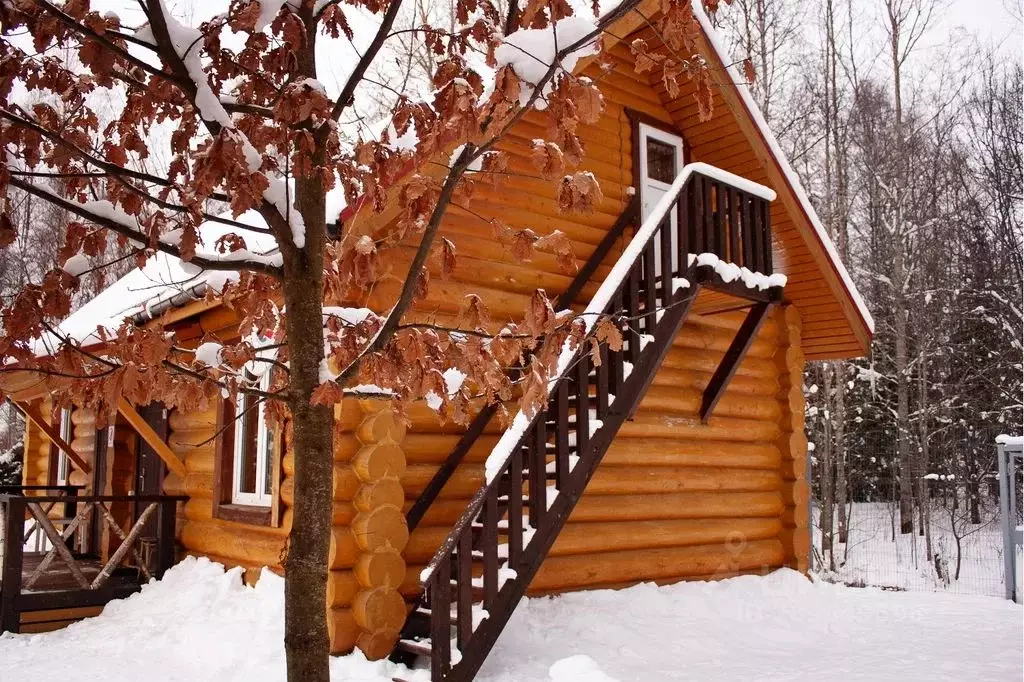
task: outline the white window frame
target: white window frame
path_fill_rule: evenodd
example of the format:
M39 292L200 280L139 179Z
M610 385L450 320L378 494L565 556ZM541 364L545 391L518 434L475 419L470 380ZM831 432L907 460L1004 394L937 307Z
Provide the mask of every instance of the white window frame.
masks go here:
M237 418L235 424L233 450L232 493L231 504L256 507L271 507L273 499L272 480L268 481L268 459L275 456L273 445L273 434L267 422L265 401L261 400L256 407L256 471L255 492L245 492L241 489L245 450L245 422L252 416L245 413L253 397L239 392L236 407ZM259 387L261 391L269 392L271 372L267 370L260 378Z
M62 486L68 485L71 471L71 461L66 451L62 448L58 448L56 463L56 481L57 485ZM73 435L72 412L71 408L65 408L60 411L59 434L62 440L66 443L70 445Z

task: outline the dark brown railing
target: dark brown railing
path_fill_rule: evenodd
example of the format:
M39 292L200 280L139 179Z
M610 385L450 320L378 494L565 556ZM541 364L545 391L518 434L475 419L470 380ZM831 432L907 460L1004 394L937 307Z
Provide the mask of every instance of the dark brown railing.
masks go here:
M101 605L139 590L142 584L152 578L159 578L174 563L176 504L185 497L155 495L99 496L78 494L79 488L72 486L15 486L0 490L0 631L19 632L21 614L25 612ZM111 505L134 502L139 513L124 521L117 521ZM100 520L96 527L103 528L114 538L108 547L99 547L90 522L94 516ZM39 533L46 541L36 545L39 551L26 551L26 543ZM54 508L63 514L54 516Z
M600 343L596 363L586 343L562 362L545 407L530 418L520 414L499 441L489 459L487 484L478 490L420 578L425 592L406 624L394 656L400 660L419 655L430 656L432 680L472 680L556 538L622 423L632 414L654 376L701 287L727 288L764 306L748 337L726 354L726 362L738 363L771 302L778 300L781 291L761 292L725 286L712 266L691 263L690 255L707 252L746 268L770 274L771 261L768 205L771 191L703 164L688 165L650 218L640 228L583 314L589 326L601 315L620 320L626 333L618 351Z

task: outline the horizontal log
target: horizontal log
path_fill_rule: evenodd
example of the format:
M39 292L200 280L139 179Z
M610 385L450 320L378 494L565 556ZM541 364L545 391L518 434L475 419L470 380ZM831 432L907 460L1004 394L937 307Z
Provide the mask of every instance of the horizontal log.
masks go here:
M702 352L672 347L668 352L660 369L665 368L713 373L721 362L721 354L709 352ZM778 375L778 369L774 361L766 358L745 358L736 371L736 376L771 380L776 382Z
M727 542L731 545L773 538L783 529L778 518L740 519L660 520L568 524L559 535L549 555L553 557L590 554L607 551L639 550L652 548L709 545Z
M597 495L585 493L572 512L569 523L611 521L673 519L696 519L782 516L784 508L781 491L765 492L730 492L726 491L704 492L693 492L620 495ZM465 508L469 500L451 499L439 499L433 504L425 516L420 527L437 526L448 530Z
M184 517L191 521L209 521L214 520L212 512L212 502L211 498L193 497L184 504ZM348 502L335 501L332 506L332 526L348 526L358 512L352 503ZM284 517L281 527L288 527L287 521L291 513L290 508L285 510ZM291 507L290 503L284 506Z
M370 511L357 514L349 526L336 527L332 528L329 558L330 569L350 568L355 566L363 554L370 554L388 550L400 551L405 548L409 536L404 516L398 507L379 507Z
M735 338L738 330L713 328L694 325L684 327L673 339L673 348L683 348L700 352L711 352L717 355L724 354ZM744 357L770 359L775 355L778 347L774 332L762 332L757 336Z
M351 608L342 607L340 608L329 608L327 612L327 620L330 650L335 655L350 653L356 645L357 638L362 631L356 622Z
M746 575L764 576L777 569L775 568L756 567L742 570L730 571L717 571L711 574L694 576L661 578L652 580L639 580L590 584L576 588L568 588L557 590L542 590L528 589L527 596L532 598L559 595L586 590L619 590L646 583L651 583L661 586L671 585L683 582L699 582L718 581Z
M746 543L776 537L783 528L778 517L760 518L638 520L580 523L569 523L562 529L549 553L549 557L580 555L583 562L589 560L589 555L603 552L686 546ZM448 534L444 527L416 528L403 555L410 564L422 564L428 562Z
M172 448L179 449L188 449L200 447L204 447L213 442L219 437L215 427L203 425L204 426L198 426L193 429L183 429L171 431L168 436L168 443Z
M788 529L801 528L808 528L810 523L808 505L802 505L798 507L788 506L784 508L780 515L780 519L784 527Z
M720 579L748 572L764 573L782 566L786 560L784 548L779 539L752 541L741 546L726 547L722 544L672 548L662 548L558 557L550 557L542 564L529 589L531 594L556 592L631 584L650 581L664 583L698 579L703 580ZM407 599L415 598L420 593L419 576L424 566L410 563L400 590Z
M779 539L783 547L787 562L796 570L807 571L811 543L810 532L808 528L795 528L786 530L780 533Z
M778 539L766 539L726 546L722 544L609 552L583 556L551 557L544 562L531 584L533 590L551 590L613 582L704 576L756 568L771 568L781 566L785 558L783 546Z
M615 437L601 464L612 464L646 466L713 466L774 469L780 465L781 457L779 450L774 444L756 443L724 443L716 441ZM402 444L409 465L420 464L438 465L444 461L457 444L460 436L410 433ZM485 435L478 438L466 456L465 461L479 464L484 462L498 440L498 435Z
M258 581L259 577L266 565L258 562L251 562L207 552L186 551L184 556L192 556L201 559L207 559L213 562L218 563L228 569L236 567L240 567L244 569L243 578L244 582L249 585L253 585ZM281 570L278 566L277 571Z
M381 634L388 633L393 637L397 635L405 620L407 613L405 603L397 589L378 587L359 591L354 598L352 605L352 611L359 628L369 634ZM373 652L364 652L371 656L379 657L381 654Z
M333 479L333 499L337 501L350 501L356 495L362 483L351 466L344 464L336 464L332 469ZM285 477L281 484L280 489L282 500L289 506L294 506L294 479L291 472L286 467Z
M809 499L809 494L808 485L806 480L796 480L798 481L788 482L783 488L783 500L786 505L800 507L806 505Z
M777 423L739 419L714 415L705 426L697 419L640 409L632 420L624 423L616 438L653 437L683 440L697 439L709 441L742 442L773 442L778 436L780 431Z
M178 409L173 409L169 412L168 419L168 423L169 427L172 432L185 431L198 428L206 428L213 429L216 425L216 409L211 409L206 410L185 412Z
M587 489L587 494L605 495L727 490L732 491L776 491L782 488L783 482L777 471L707 467L672 467L664 466L645 468L601 465L597 470ZM469 499L483 483L483 467L466 465L457 470L440 494L440 498L449 499L458 498ZM415 498L423 489L437 468L430 465L411 465L402 480L407 499Z
M187 550L202 554L213 554L234 561L251 565L279 567L282 554L285 544L285 534L279 529L268 527L246 525L219 520L205 521L188 521L181 532L181 542Z
M215 445L211 444L201 448L185 449L173 448L185 461L186 469L191 473L204 474L212 476L215 466Z
M775 470L779 465L781 456L776 446L760 443L726 443L698 440L675 440L620 437L613 441L600 466L652 466L745 468Z
M752 469L735 469L704 467L656 467L641 469L629 466L601 466L595 473L585 493L595 495L709 491L733 491L768 492L780 490L783 484L778 472Z
M663 386L650 386L640 405L640 409L651 410L668 414L689 415L698 415L701 407L704 392L693 389ZM781 415L781 408L775 399L767 399L763 396L749 397L726 391L716 405L715 414L724 417L734 417L767 421L778 421Z
M328 570L327 589L327 604L328 608L350 606L355 596L361 588L352 570Z
M449 481L441 491L438 497L443 498L469 499L484 482L483 467L479 466L475 467L461 466L454 473ZM406 494L407 499L415 498L423 491L438 467L430 465L409 465L401 478L401 482Z

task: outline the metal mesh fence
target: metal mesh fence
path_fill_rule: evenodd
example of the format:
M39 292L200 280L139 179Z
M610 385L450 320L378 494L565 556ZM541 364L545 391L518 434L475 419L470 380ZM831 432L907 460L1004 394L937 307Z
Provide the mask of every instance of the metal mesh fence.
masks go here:
M925 479L925 501L915 499L914 533L901 533L900 512L895 486L877 486L873 495L854 495L845 507L845 524L840 524L838 508L834 507L831 529L822 527L820 490L811 501L813 570L826 580L859 586L871 586L897 590L933 591L1001 597L1004 593L1004 554L999 512L998 486L994 476L974 485L967 485L952 478L932 475Z

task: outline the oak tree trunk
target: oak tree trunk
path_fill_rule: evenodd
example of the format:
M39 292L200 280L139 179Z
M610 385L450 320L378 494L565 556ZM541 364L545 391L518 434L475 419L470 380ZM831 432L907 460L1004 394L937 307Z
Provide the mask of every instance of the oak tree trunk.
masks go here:
M329 636L326 617L328 564L331 532L333 485L333 410L327 405L311 405L311 397L320 382L320 367L324 354L323 331L323 263L326 238L326 193L316 174L311 177L297 177L295 181L295 204L305 227L304 246L282 245L286 275L284 290L290 358L290 396L295 474L293 520L289 535L286 561L285 612L285 647L289 682L329 682ZM316 25L312 16L312 6L307 3L298 11L306 26L306 47L297 53L299 71L309 78L316 78ZM315 147L310 159L313 168L324 164L323 135L314 132Z

